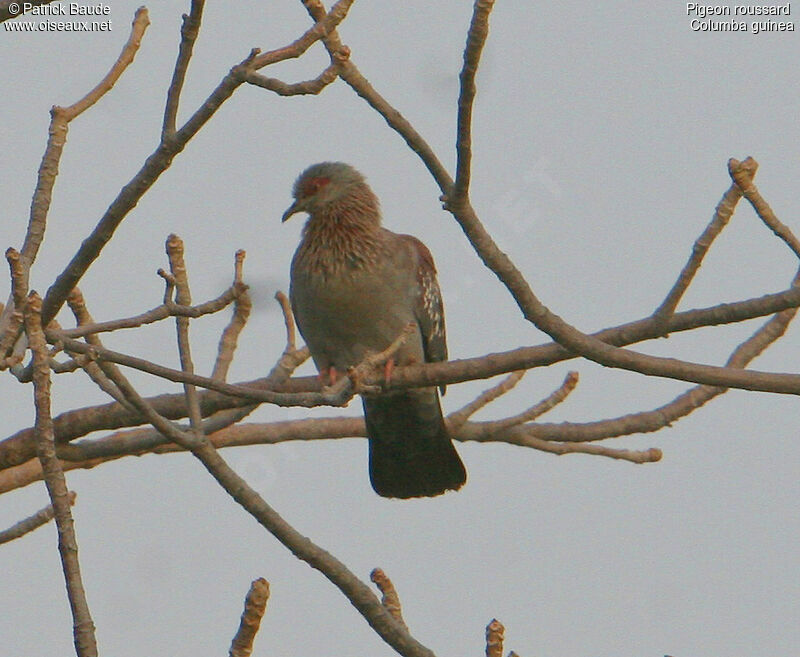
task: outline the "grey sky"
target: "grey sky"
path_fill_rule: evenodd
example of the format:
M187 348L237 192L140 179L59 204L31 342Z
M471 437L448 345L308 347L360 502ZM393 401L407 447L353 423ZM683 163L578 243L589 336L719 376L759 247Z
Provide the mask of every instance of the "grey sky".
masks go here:
M364 440L347 440L227 450L223 455L293 526L341 559L361 578L380 565L396 584L411 632L438 655L482 654L484 627L495 616L506 625L506 650L545 657L704 657L794 654L800 642L797 401L792 397L732 391L666 431L612 441L612 446L664 449L662 462L643 466L580 455L558 457L506 445L458 444L470 476L462 492L427 501L386 501L369 489ZM761 165L755 181L781 220L800 232L797 213L800 80L798 32L693 32L684 2L528 3L499 0L478 78L472 198L483 222L551 310L586 332L647 316L664 297L728 185L727 160L752 155ZM234 382L263 376L283 349L283 324L272 294L288 287L288 267L303 219L279 225L296 175L311 162L332 159L349 162L364 173L380 198L387 227L423 238L437 261L445 302L451 358L462 358L547 340L523 319L503 287L481 264L452 218L440 208L437 188L415 154L346 84L338 82L317 97L280 98L255 87L240 88L130 214L80 286L98 320L131 315L160 303L164 239L172 231L184 238L195 300L215 297L230 281L235 249L248 249L245 271L256 304L229 379ZM273 591L254 655L394 655L323 576L295 559L243 512L190 456L148 457L68 473L86 586L102 655L220 655L228 649L250 580L263 575ZM119 190L155 148L186 1L150 4L151 23L135 61L111 93L72 124L32 285L43 293ZM69 105L98 82L120 51L138 2L110 1L110 33L11 33L0 27L2 248L21 245L52 104ZM452 172L458 73L472 5L466 1L389 3L357 1L339 32L361 71L417 128ZM73 650L53 525L0 549L0 640L9 654L67 655ZM185 119L250 48L273 49L294 40L310 23L299 1L208 3L178 116ZM704 264L680 308L700 307L785 289L797 268L793 257L743 202ZM689 387L575 361L532 373L478 418L509 416L550 393L572 368L582 375L577 391L543 421L588 421L658 407ZM763 321L684 334L638 346L644 352L718 364ZM105 339L108 346L175 366L174 327L167 324ZM31 390L5 375L0 393L6 434L33 423ZM55 412L107 401L77 374L54 381ZM0 499L0 528L47 504L44 485L34 485ZM226 316L193 323L195 365L208 374ZM795 327L753 365L762 370L798 372L798 333ZM263 71L288 82L316 76L327 60L319 45L302 60ZM251 418L260 421L361 412L355 402L346 411L263 408ZM447 412L462 406L489 383L451 385L443 402ZM177 386L133 374L143 394L178 390Z

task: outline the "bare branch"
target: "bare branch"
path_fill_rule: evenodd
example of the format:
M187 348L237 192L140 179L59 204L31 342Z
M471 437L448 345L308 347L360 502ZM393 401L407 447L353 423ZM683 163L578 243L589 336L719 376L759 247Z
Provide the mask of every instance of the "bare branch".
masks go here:
M45 333L50 341L63 343L64 347L70 351L88 355L99 361L110 362L129 367L178 383L186 383L250 401L266 402L281 406L315 407L324 405L333 406L345 406L353 396L350 386L344 385L321 392L276 392L244 386L230 384L210 378L158 365L149 361L110 350L63 337L56 331L49 330Z
M238 338L246 323L251 311L252 305L246 286L242 280L242 266L245 256L245 250L238 250L235 255L235 269L234 282L232 288L237 291L234 304L234 311L230 321L221 335L218 349L218 353L212 373L212 379L225 381L238 343Z
M422 160L444 193L452 186L452 181L447 171L432 149L406 118L378 93L360 72L350 58L341 63L340 77L362 98L385 119L388 125L402 136L408 145ZM322 40L333 64L344 47L336 30L332 28ZM326 15L322 3L317 0L301 0L312 19L318 22Z
M51 504L31 516L20 521L9 528L0 532L0 544L6 543L21 537L37 529L52 520L55 514L54 508ZM68 495L68 501L70 506L74 505L76 497L76 492L70 491Z
M695 242L689 260L682 270L676 282L662 303L653 314L662 321L674 313L680 300L690 285L714 239L718 236L728 223L742 194L741 189L734 183L725 193L716 207L713 218L701 235ZM753 176L757 169L757 164L749 158L749 166Z
M436 385L485 378L517 370L541 367L576 357L555 343L550 343L467 359L397 368L392 373L391 388ZM800 305L800 289L791 288L784 292L739 302L677 313L661 328L652 317L605 329L593 335L612 344L629 344L658 337L663 334L750 319ZM113 404L66 411L54 419L58 442L66 442L95 431L141 425L141 417ZM16 466L36 456L32 430L28 427L0 442L0 469ZM277 390L294 392L320 390L319 379L315 376L293 378L278 386L273 386L272 379L260 379L237 384L234 388L254 390ZM200 394L204 417L219 410L248 404L240 397L209 391ZM149 400L160 413L171 419L186 417L186 411L181 395L166 394L154 397ZM297 359L281 360L280 369L297 367ZM643 428L635 431L653 431L664 425L654 421L651 429ZM307 349L296 352L301 361L308 357ZM553 440L569 440L558 430L558 434ZM81 343L76 344L88 353L89 348ZM375 377L376 386L384 382ZM537 425L540 429L549 425Z
M64 336L72 338L114 331L122 329L136 328L172 317L181 316L193 318L197 318L218 312L237 300L241 292L233 285L216 298L194 306L185 306L172 302L164 303L138 315L122 319L86 324L73 328L59 330Z
M204 0L192 0L190 14L182 15L181 40L177 60L174 68L172 81L168 90L161 139L165 141L174 135L176 128L176 120L180 97L189 63L192 55L193 47L199 33L204 5Z
M327 67L320 75L313 79L301 82L289 84L277 79L264 76L254 71L247 74L246 79L248 83L274 92L281 96L308 95L316 95L337 79L341 68L341 61L349 56L349 50L344 48L337 55L338 59Z
M448 416L448 421L451 427L456 431L475 413L512 389L521 381L527 371L520 370L512 373L500 382L491 388L484 391L475 399Z
M577 385L579 378L578 373L573 371L567 374L561 386L550 394L543 400L533 405L521 413L495 422L496 430L501 431L531 421L547 412L565 400Z
M262 54L257 53L253 61L253 69L258 70L268 65L276 62L299 57L314 43L319 40L324 39L335 30L336 26L345 18L354 0L338 0L327 14L318 0L302 0L307 9L310 4L320 9L315 18L315 24L300 37L288 46Z
M252 652L253 643L260 626L261 620L265 612L266 606L270 593L269 583L263 577L253 581L246 597L239 627L233 639L229 653L229 657L249 657Z
M592 441L634 433L655 431L690 413L725 390L720 388L699 386L688 391L669 404L655 410L592 423L531 424L498 430L498 425L505 421L465 424L458 419L461 409L448 418L450 425L458 429L452 433L457 440L506 442L556 454L583 453L642 463L660 461L661 451L656 448L640 451L579 444L583 441ZM288 440L310 440L365 436L363 421L359 419L324 419L234 426L227 430L222 430L247 415L253 407L217 413L203 424L203 430L216 448L258 444L275 444ZM59 456L74 462L64 465L70 469L95 467L102 459L109 460L128 454L163 453L181 450L153 430L136 430L59 448ZM735 350L728 362L728 367L743 367L783 334L796 311L789 310L778 314ZM32 462L0 475L0 493L23 486L41 478L41 471L31 467ZM483 394L475 401L495 398L510 388L509 383L519 377L510 377L499 385ZM574 443L555 442L568 440ZM569 376L565 384L572 382Z
M138 50L145 31L150 24L148 12L145 7L140 7L135 13L129 38L118 58L107 75L85 96L74 104L67 107L53 107L53 114L59 114L67 123L95 104L104 95L111 90L124 71L132 62Z
M296 348L296 328L294 318L289 299L281 290L275 293L275 298L280 305L283 314L286 331L286 351L294 351Z
M75 287L111 238L119 225L187 144L246 79L249 72L272 63L299 56L343 19L353 0L340 0L328 15L321 17L320 22L308 30L302 37L286 47L260 55L256 48L243 61L233 67L207 99L169 139L162 140L130 182L122 188L91 233L82 243L68 265L49 288L44 301L43 318L45 324L57 314L70 290Z
M19 331L23 324L23 313L28 286L28 270L22 265L20 253L12 248L8 248L5 253L6 259L9 265L12 290L9 301L0 314L0 369L17 365L22 361L22 354L13 354L7 357L5 355L15 342Z
M176 301L182 305L191 305L191 295L184 258L184 246L182 241L176 234L171 234L166 241L166 251L168 256L171 272L176 282ZM185 317L176 317L177 339L182 372L189 375L194 373L189 337L189 319ZM196 387L190 383L185 382L184 387L189 413L189 418L192 430L199 435L202 431L202 416Z
M500 442L534 449L558 455L581 453L628 461L640 464L660 461L662 454L659 448L651 448L641 451L607 447L603 445L587 444L583 442L557 442L560 436L566 440L571 437L571 430L582 425L572 425L565 423L554 425L532 424L516 425L496 434L493 428L494 422L478 423L479 422L465 424L454 438L461 441L490 442ZM591 440L599 440L609 437L604 435L591 438ZM542 431L543 428L552 428L551 432ZM547 434L544 438L537 434Z
M405 627L407 627L402 616L402 609L399 597L393 584L381 568L375 568L370 574L371 581L376 584L382 594L381 603L394 618Z
M85 372L99 388L118 402L133 410L111 379L107 376L96 362L86 356L82 356L80 363ZM92 324L93 320L86 306L84 298L79 288L74 288L68 297L67 302L78 324ZM96 335L87 335L86 342L102 349L102 343ZM112 363L108 367L115 367Z
M115 64L99 84L80 100L66 108L56 106L52 107L48 142L39 168L37 184L32 201L28 226L21 253L21 261L26 288L29 269L35 259L44 236L51 199L59 164L67 136L69 122L98 101L106 92L110 90L133 59L149 22L147 10L142 6L135 14L129 38ZM0 317L0 369L9 350L14 347L19 334L17 330L11 331L9 313L13 312L13 305L9 303ZM16 346L14 356L18 356L24 349L24 343ZM45 326L55 317L54 313L42 319ZM64 299L70 290L66 289Z
M280 422L264 424L235 424L252 410L253 406L219 412L204 422L203 429L212 444L219 449L229 447L263 444L276 444L287 441L305 441L366 436L362 418L328 418ZM156 430L148 427L115 433L102 438L57 446L57 452L62 461L64 471L76 469L91 469L103 463L127 456L138 456L149 453L166 454L187 451L178 445L171 442ZM37 460L29 460L21 464L0 471L0 494L24 487L43 478L41 468ZM182 432L186 427L178 427Z
M453 190L454 198L468 197L471 173L472 113L476 90L475 79L481 54L488 35L488 20L495 0L475 0L472 18L468 33L467 42L464 54L464 61L460 76L460 93L458 103L458 113L456 147L457 153L456 179Z
M25 327L33 355L33 377L36 417L35 431L38 455L53 508L58 529L58 546L65 578L68 597L73 617L73 629L76 651L79 657L96 657L98 653L94 631L94 626L88 606L81 577L78 556L78 548L70 506L68 489L56 452L52 419L50 413L50 381L49 358L41 322L42 301L34 291L28 298L28 302L25 306Z
M726 388L711 386L695 386L667 404L654 410L634 413L617 418L586 423L530 424L510 430L502 435L502 441L552 451L556 448L546 448L537 441L587 442L626 435L657 431L686 416L720 394L726 392ZM769 320L750 337L735 349L726 363L726 367L743 368L784 334L797 312L794 308L777 314ZM491 440L491 431L472 423L462 433L463 440ZM611 454L604 454L616 458Z
M764 223L781 239L789 246L796 255L800 258L800 243L789 228L778 219L767 202L760 194L753 181L755 169L758 165L752 158L748 157L742 162L731 158L728 163L730 175Z
M502 657L504 634L504 626L497 619L493 619L486 627L486 657Z
M553 313L540 302L520 272L508 256L499 249L466 199L452 197L452 181L431 150L409 123L379 95L348 60L340 75L361 96L370 103L421 157L442 189L446 208L453 214L484 264L500 278L516 301L525 318L568 350L605 366L629 370L648 375L728 387L792 394L800 394L800 379L790 374L743 371L735 372L704 364L652 356L612 346L578 330ZM334 52L340 42L336 33L332 31L323 41L330 52ZM310 14L316 19L322 9L319 3L304 2Z

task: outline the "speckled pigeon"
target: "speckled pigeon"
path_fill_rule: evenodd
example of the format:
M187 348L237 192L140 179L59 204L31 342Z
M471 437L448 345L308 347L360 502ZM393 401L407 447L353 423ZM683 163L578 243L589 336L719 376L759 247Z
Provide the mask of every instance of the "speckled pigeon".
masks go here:
M357 170L341 162L326 162L310 166L297 178L293 190L294 202L282 217L284 222L297 211L310 214L291 266L290 298L298 326L324 383L331 383L370 354L385 350L411 322L417 327L384 368L388 378L393 366L447 359L443 306L432 256L423 243L412 236L396 234L382 227L378 199ZM436 388L429 387L362 396L369 447L369 468L372 487L381 496L399 498L433 496L462 487L467 473L447 433Z

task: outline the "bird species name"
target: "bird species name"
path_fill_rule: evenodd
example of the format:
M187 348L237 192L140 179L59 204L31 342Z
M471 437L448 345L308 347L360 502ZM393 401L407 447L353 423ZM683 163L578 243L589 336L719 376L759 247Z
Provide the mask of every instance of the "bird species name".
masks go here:
M686 15L704 18L708 16L768 16L772 15L779 16L787 16L791 15L791 2L784 5L734 5L733 7L726 5L706 5L699 3L686 3Z

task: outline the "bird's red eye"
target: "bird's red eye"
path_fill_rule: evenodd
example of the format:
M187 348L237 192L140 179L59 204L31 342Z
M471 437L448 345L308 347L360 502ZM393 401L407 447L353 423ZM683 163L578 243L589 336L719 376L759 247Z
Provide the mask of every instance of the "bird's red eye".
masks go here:
M314 177L309 179L303 184L302 195L304 197L314 196L317 192L330 182L330 179L326 177Z

